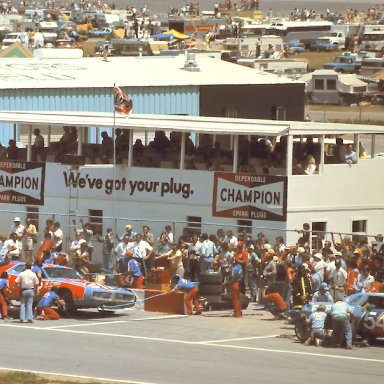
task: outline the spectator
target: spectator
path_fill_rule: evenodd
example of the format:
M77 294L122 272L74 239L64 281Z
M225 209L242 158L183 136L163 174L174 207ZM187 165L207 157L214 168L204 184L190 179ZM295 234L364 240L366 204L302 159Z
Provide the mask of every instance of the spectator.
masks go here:
M83 276L89 273L89 268L88 270L90 259L88 249L89 248L88 243L85 241L80 243L80 248L76 253L74 259L75 265L75 269Z
M260 260L255 251L253 244L249 244L248 247L248 253L249 251L247 266L248 286L250 291L251 297L251 301L256 303L257 297L258 277Z
M296 230L297 233L301 234L301 236L298 240L297 242L298 246L304 247L308 245L309 243L310 235L311 231L310 230L310 226L308 223L304 223L303 226L303 228L299 230Z
M45 161L44 150L44 138L41 134L39 129L35 128L37 129L34 129L33 133L35 136L34 142L32 146L32 160L35 161L40 157L41 161Z
M345 155L345 162L348 164L356 164L357 162L357 156L355 151L353 151L353 146L352 144L348 144L346 150L344 157Z
M1 252L4 258L4 264L8 264L10 262L8 261L20 260L21 247L21 243L19 242L18 237L16 233L11 233L8 240L5 241Z
M53 228L53 240L55 243L55 247L54 251L57 252L61 252L62 250L62 245L64 236L63 232L60 227L60 223L59 222L55 222Z
M198 276L200 272L200 268L201 248L201 243L197 234L193 234L192 238L190 243L185 242L185 243L188 247L188 253L189 269L191 281L195 281L194 282L198 281Z
M155 239L154 235L150 232L150 229L148 225L144 225L142 229L143 229L143 240L145 240L149 245L153 247L155 243Z
M162 258L166 258L171 261L171 276L176 275L180 277L184 277L184 268L182 260L182 253L178 245L177 244L173 244L171 250L165 253L158 256L157 255L157 259Z
M91 228L90 229L90 225L88 222L84 223L85 222L81 219L80 218L80 222L82 226L82 229L78 230L82 233L82 236L87 243L88 247L87 251L89 256L89 262L92 258L93 248L92 240L93 232Z
M316 162L314 156L310 155L308 155L307 158L307 164L304 170L304 173L307 175L312 175L315 173L316 169Z
M129 250L130 246L130 238L128 235L124 235L123 237L123 241L120 242L116 247L114 251L115 253L116 262L114 267L116 271L119 268L116 266L120 266L121 264L120 260L125 258L125 256Z
M209 238L207 233L203 233L201 236L201 249L200 270L202 272L206 272L210 267L213 261L214 255L218 253L215 245L213 241Z
M137 233L133 231L133 229L132 225L128 224L125 227L125 232L120 238L116 233L116 238L120 243L126 235L127 237L128 235L129 241L134 241L135 238Z
M106 131L102 131L101 134L102 140L100 150L100 155L105 158L108 159L112 158L113 154L113 149L114 151L113 144L113 140L108 134Z
M345 296L345 289L347 277L347 272L342 268L342 264L340 259L336 259L335 262L335 268L330 275L331 293L332 296L335 301L339 299L343 300Z
M166 225L164 230L161 234L159 238L160 241L163 238L165 238L170 245L174 243L174 236L172 232L172 228L170 225Z
M136 234L134 242L130 243L129 248L132 252L134 257L141 265L143 269L145 277L147 275L147 271L153 268L153 257L152 259L153 252L153 248L148 242L143 239L141 234Z
M114 264L114 259L112 251L113 251L114 246L113 237L113 233L112 228L107 228L104 237L97 236L98 241L102 243L103 268L108 272L112 272Z
M24 251L25 261L31 263L33 262L33 257L32 252L33 254L34 245L37 241L37 232L36 227L33 223L31 217L27 217L26 222L26 224L24 232L24 248L23 246Z
M16 146L16 141L12 139L10 139L8 143L8 146L6 150L6 155L8 159L12 160L16 160L19 158L18 149L17 144Z
M10 233L16 233L18 239L20 242L23 238L25 231L25 226L21 224L21 221L19 217L15 217L14 222L15 223L11 226Z

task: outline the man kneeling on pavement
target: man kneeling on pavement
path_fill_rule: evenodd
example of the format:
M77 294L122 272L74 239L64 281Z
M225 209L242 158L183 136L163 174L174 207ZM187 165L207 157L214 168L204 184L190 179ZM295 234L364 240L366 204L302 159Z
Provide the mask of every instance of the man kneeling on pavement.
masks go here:
M53 287L46 293L45 293L38 303L35 314L39 320L60 320L60 315L50 306L55 305L61 307L65 306L65 302L59 298L58 293L58 287Z

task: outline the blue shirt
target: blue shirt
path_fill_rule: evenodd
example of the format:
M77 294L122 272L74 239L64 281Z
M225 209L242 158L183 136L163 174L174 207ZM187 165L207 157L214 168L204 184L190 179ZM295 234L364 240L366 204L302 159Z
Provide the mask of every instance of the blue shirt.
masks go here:
M142 275L139 263L135 260L136 259L130 258L128 264L128 273L129 271L131 275L135 277L138 277Z
M31 269L36 275L37 275L41 274L42 276L42 271L40 267L36 265L33 265Z
M338 301L332 305L331 312L332 316L338 316L345 315L345 316L349 313L353 314L353 310L346 302L340 301Z
M315 312L314 312L310 315L309 320L312 329L322 329L324 328L324 324L327 316L326 312L321 311L317 311Z
M55 292L51 291L47 291L49 292L45 293L38 303L38 307L51 307L54 302L60 299L58 295Z
M240 264L236 264L232 267L232 271L231 274L234 279L238 282L242 281L243 277L243 270L241 265Z
M188 292L199 285L199 283L197 282L192 282L185 279L180 278L179 281L174 288L174 289L179 290L184 292Z
M0 281L0 291L1 291L5 288L9 288L9 284L7 279L3 278L1 278Z

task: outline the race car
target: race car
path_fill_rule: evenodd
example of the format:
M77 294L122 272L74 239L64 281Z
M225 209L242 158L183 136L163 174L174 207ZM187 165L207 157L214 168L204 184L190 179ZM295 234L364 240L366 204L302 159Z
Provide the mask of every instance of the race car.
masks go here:
M88 308L96 308L100 311L113 312L119 309L129 308L134 306L136 301L136 296L133 291L123 288L109 286L84 280L79 273L70 267L50 264L44 264L41 268L43 276L36 301L38 301L51 287L55 286L59 288L58 296L65 302L66 312L71 315L76 313L77 309ZM8 299L13 300L19 300L20 296L20 290L15 283L16 278L25 268L25 262L13 263L0 267L0 274L5 271L8 273L9 288L11 293Z
M353 337L359 336L371 343L376 337L384 337L384 293L356 293L346 298L345 300L353 309L353 313L354 317L352 325ZM311 302L305 305L304 305L295 321L295 332L300 341L304 342L309 336L310 331L307 323L306 322L312 312L316 311L319 305L324 305L328 314L325 324L325 330L331 330L332 326L331 317L329 314L333 303L327 302Z

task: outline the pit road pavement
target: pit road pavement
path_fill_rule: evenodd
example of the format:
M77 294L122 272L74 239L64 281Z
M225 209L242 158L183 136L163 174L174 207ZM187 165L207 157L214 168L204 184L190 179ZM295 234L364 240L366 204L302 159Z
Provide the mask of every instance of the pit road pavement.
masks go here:
M258 382L263 383L349 383L371 383L384 377L384 343L379 342L369 348L356 348L351 351L302 345L295 339L293 326L282 320L273 321L271 315L254 304L250 304L242 318L232 318L229 311L203 312L203 316L189 316L158 314L132 309L110 316L101 315L96 311L80 311L78 317L56 321L36 321L32 324L19 324L17 320L0 323L3 344L0 367L68 375L121 380L131 382L177 384L215 383L225 384Z

